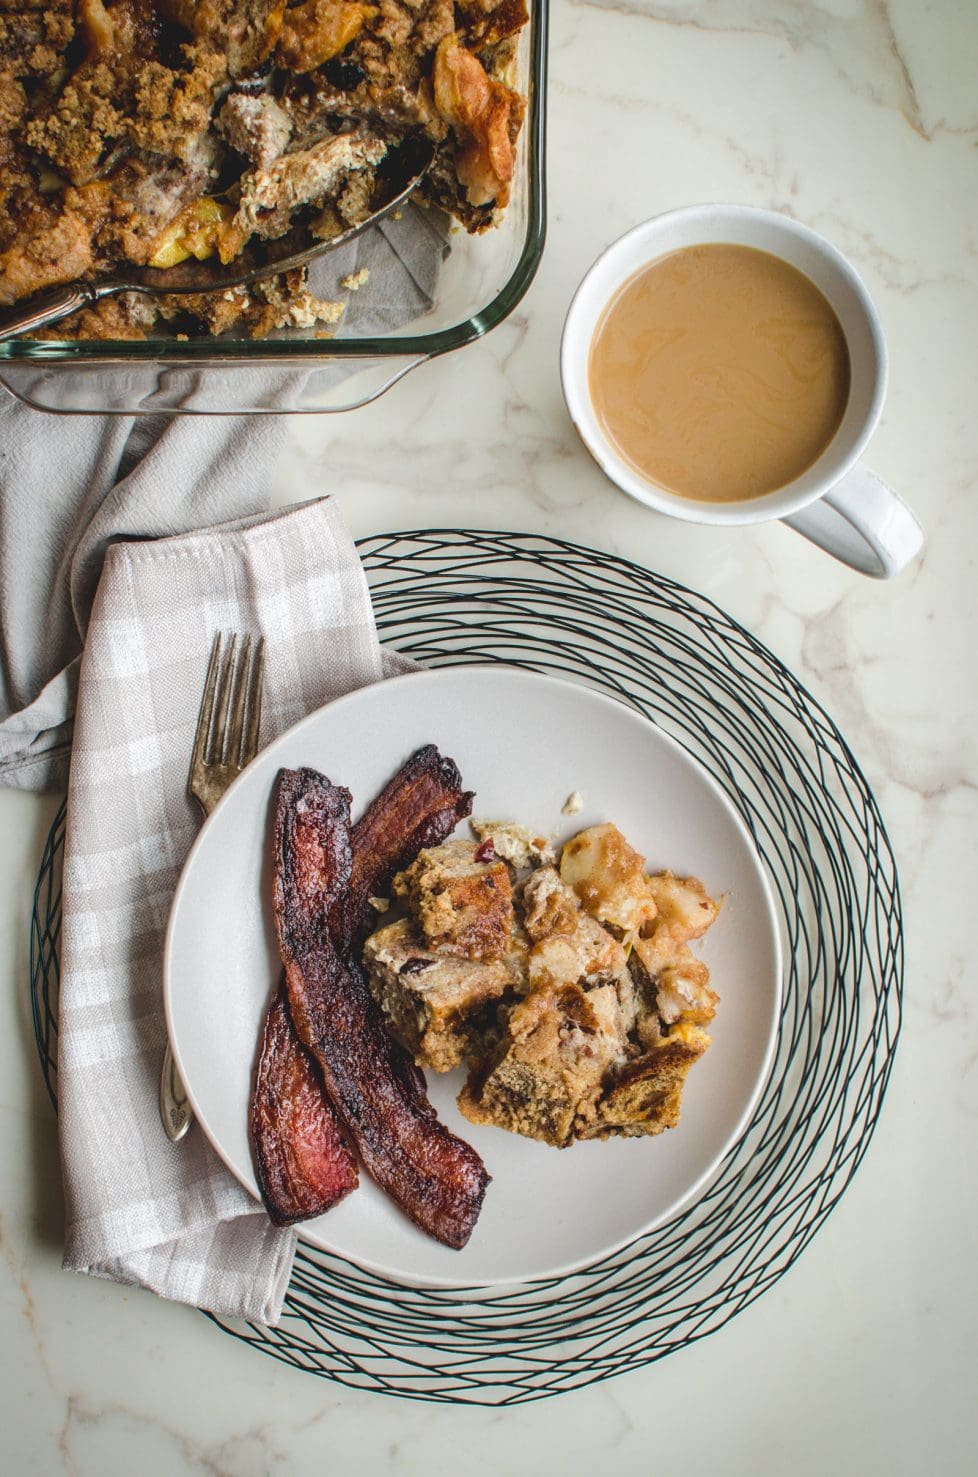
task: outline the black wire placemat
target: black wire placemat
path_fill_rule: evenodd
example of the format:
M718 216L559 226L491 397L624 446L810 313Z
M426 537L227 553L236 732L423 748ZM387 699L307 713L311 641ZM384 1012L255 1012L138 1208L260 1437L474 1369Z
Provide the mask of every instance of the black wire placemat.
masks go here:
M569 677L623 700L679 740L715 776L749 827L774 887L785 949L786 975L775 1062L752 1121L696 1203L661 1228L577 1274L504 1290L428 1290L403 1287L301 1243L278 1329L212 1319L230 1334L288 1364L353 1387L430 1401L507 1405L541 1399L641 1367L716 1331L776 1282L799 1256L844 1192L868 1147L890 1073L900 1022L903 959L900 902L894 859L876 803L852 753L827 713L776 657L708 600L633 563L555 539L520 534L449 530L381 535L359 542L382 641L432 667L495 661ZM42 1071L56 1103L56 1020L63 808L48 839L36 892L31 943L32 1004Z

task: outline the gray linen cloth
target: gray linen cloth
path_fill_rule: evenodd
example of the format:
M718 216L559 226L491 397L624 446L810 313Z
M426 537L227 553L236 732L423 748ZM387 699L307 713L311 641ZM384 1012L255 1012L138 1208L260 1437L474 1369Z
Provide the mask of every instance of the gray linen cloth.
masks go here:
M222 1165L197 1126L176 1146L165 1137L159 1120L158 1085L166 1038L162 1004L162 945L171 896L201 818L187 792L188 765L211 644L216 630L264 635L267 651L261 742L267 742L308 712L355 687L380 679L386 673L361 564L332 501L327 499L161 541L116 543L107 552L82 658L70 780L65 859L58 1074L61 1145L67 1216L65 1267L132 1284L220 1313L268 1323L277 1322L292 1263L296 1234L273 1228L264 1212Z
M106 549L114 538L160 536L250 513L267 506L270 471L285 439L287 422L277 416L213 423L186 418L133 422L127 418L51 417L6 397L0 406L0 784L30 789L65 789L81 649Z
M65 1267L134 1285L229 1316L276 1323L291 1268L296 1235L277 1230L213 1154L197 1127L180 1146L168 1143L158 1117L158 1083L165 1043L161 993L161 948L172 890L201 820L186 792L190 750L211 640L218 627L265 634L269 659L261 736L266 740L327 699L404 666L379 650L363 575L349 538L328 502L264 516L272 467L288 425L278 417L105 418L49 416L7 397L0 401L0 785L63 790L71 761L64 881L59 1053L59 1108L66 1209ZM322 262L313 290L330 297L341 276L367 266L370 283L349 300L345 325L362 335L411 323L431 307L448 240L444 219L419 209L384 224Z
M158 538L252 513L267 506L271 468L285 440L287 421L279 416L210 418L49 416L26 406L0 391L0 784L32 789L65 789L80 655L105 550L115 538ZM409 207L400 221L387 221L316 264L310 284L318 294L347 300L343 332L377 334L414 321L431 308L448 240L447 220L437 212ZM341 278L366 267L370 281L357 293L343 293ZM352 371L356 361L336 366L337 379Z

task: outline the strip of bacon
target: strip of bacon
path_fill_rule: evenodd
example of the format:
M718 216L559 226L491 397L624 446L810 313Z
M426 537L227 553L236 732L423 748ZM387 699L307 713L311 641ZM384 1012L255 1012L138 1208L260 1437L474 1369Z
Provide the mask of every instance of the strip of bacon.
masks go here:
M260 1187L270 1216L278 1224L290 1224L324 1213L340 1196L326 1202L333 1188L345 1183L349 1170L338 1119L322 1084L321 1074L293 1029L286 997L276 994L269 1005L251 1107L251 1127ZM412 755L369 807L352 831L350 857L334 858L332 894L320 902L340 931L336 944L344 951L366 931L370 897L386 889L394 873L410 863L424 846L439 844L470 811L472 795L463 791L459 769L429 744ZM421 1113L434 1114L427 1096L424 1075L407 1052L391 1040L389 1064ZM323 1160L314 1162L314 1123L320 1124ZM279 1012L285 1015L288 1032L283 1030ZM290 1089L301 1100L290 1103Z
M323 1214L358 1186L359 1169L322 1085L319 1072L297 1038L290 1016L283 984L274 997L266 1019L252 1103L250 1124L260 1188L270 1219L280 1227Z
M465 1245L478 1218L489 1177L481 1160L471 1147L450 1133L406 1085L395 1045L358 969L346 965L336 947L337 921L352 916L341 904L353 863L350 835L350 795L311 770L281 771L276 806L274 909L292 1019L299 1038L319 1063L329 1097L353 1138L366 1170L422 1230L455 1249Z

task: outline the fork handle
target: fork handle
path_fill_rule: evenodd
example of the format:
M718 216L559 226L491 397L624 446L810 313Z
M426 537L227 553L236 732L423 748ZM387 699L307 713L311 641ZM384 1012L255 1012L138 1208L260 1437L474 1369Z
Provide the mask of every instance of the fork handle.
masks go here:
M159 1096L159 1110L164 1130L172 1142L178 1142L184 1138L195 1120L183 1082L176 1067L169 1041L167 1041L160 1081ZM206 800L194 795L206 819L216 803L216 798Z
M171 1141L177 1142L185 1136L193 1121L193 1114L188 1101L186 1091L178 1072L168 1043L166 1049L160 1083L160 1113L164 1128Z
M92 306L102 297L107 295L105 288L98 288L91 284L73 283L61 287L52 292L34 297L20 307L14 315L0 324L0 339L17 337L56 322L86 307Z

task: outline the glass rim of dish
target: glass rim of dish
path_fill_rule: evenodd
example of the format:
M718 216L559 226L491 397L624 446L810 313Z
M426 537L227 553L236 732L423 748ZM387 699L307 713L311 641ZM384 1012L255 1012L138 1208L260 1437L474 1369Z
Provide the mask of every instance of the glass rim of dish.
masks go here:
M527 189L527 225L520 255L507 281L485 306L453 325L432 332L318 339L224 338L208 335L182 341L160 337L143 340L55 340L0 339L0 363L34 364L39 367L60 364L151 362L202 367L240 363L252 366L267 361L316 365L335 359L370 359L419 356L428 359L465 346L498 326L517 307L533 281L541 259L546 237L546 95L549 0L529 0L529 49L527 78L526 159L522 167Z

